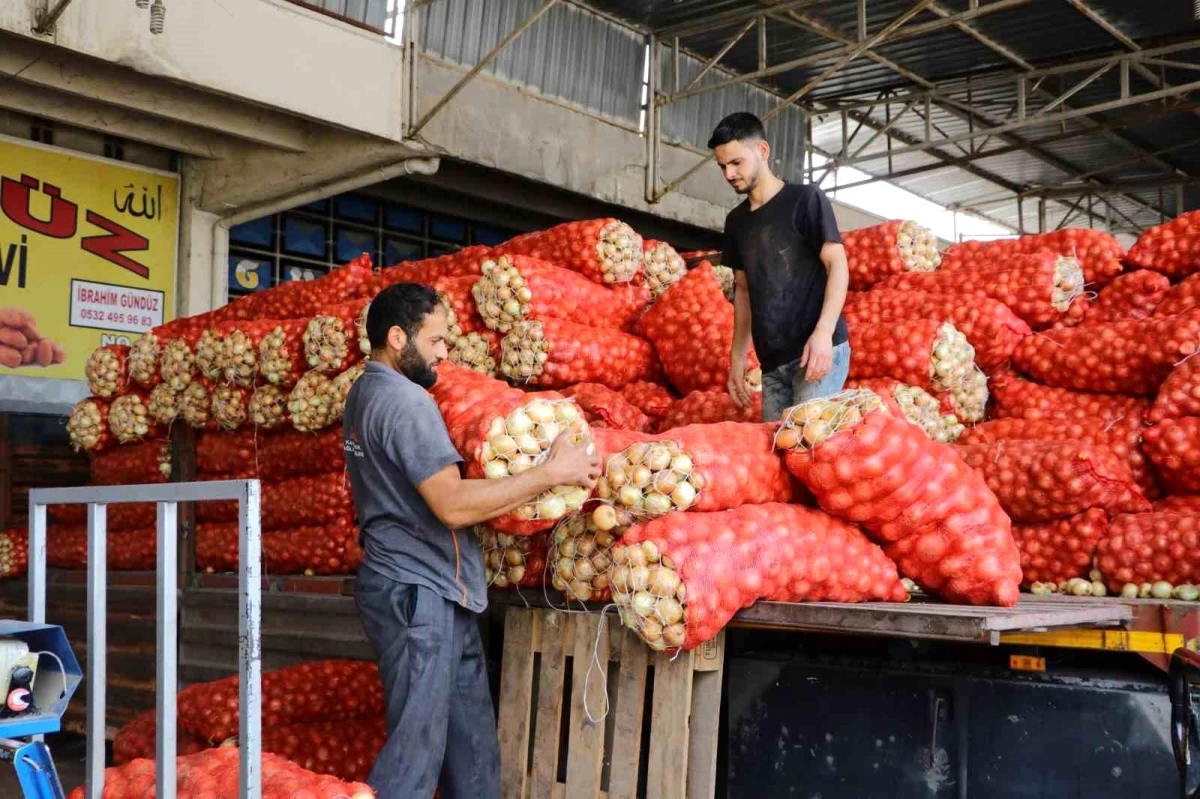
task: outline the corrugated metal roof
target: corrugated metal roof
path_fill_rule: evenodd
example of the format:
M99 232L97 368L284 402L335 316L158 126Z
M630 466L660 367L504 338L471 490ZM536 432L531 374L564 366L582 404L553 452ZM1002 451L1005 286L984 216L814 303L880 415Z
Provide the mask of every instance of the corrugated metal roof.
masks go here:
M968 205L1007 195L1010 201L982 207L988 217L1013 227L1018 223L1015 189L1060 185L1079 173L1094 173L1151 151L1174 148L1160 157L1096 173L1101 181L1159 179L1200 170L1200 147L1188 143L1200 137L1200 127L1189 117L1174 116L1119 126L1119 134L1094 130L1068 139L1063 136L1147 112L1144 105L1057 124L1026 126L1014 134L992 137L976 153L968 141L941 147L946 158L972 157L999 149L1001 153L972 161L973 173L954 167L893 178L891 182L943 204ZM924 88L895 67L935 84L1072 62L1126 51L1122 42L1066 0L1035 0L978 17L966 23L883 43L824 81L802 100L816 113L839 101L868 99L884 91L906 93ZM814 24L844 41L857 41L857 3L852 0L816 0L795 5L796 15L769 17L766 40L769 65L805 58L807 63L758 83L784 97L822 74L839 60L844 45L810 29ZM1191 3L1133 3L1128 0L1087 0L1087 6L1144 49L1200 36L1200 23L1193 19ZM726 12L758 9L781 0L589 0L591 5L645 31L714 20ZM683 101L685 122L664 115L679 138L695 143L706 122L735 107L761 108L743 84ZM1102 223L1105 214L1146 226L1178 211L1174 189L1138 191L1112 198L1113 211L1097 209L1092 223ZM1016 109L1016 88L1012 83L959 90L953 97L994 120L1006 120ZM739 19L717 29L683 35L681 46L704 59L713 56L745 22ZM1071 97L1067 107L1080 107L1120 97L1118 70L1114 69ZM912 8L913 0L869 0L866 31L869 37ZM873 175L932 165L940 159L925 151L855 165ZM756 71L758 60L757 35L751 30L720 62L738 74ZM1086 72L1045 78L1040 93L1027 96L1027 114L1032 114L1086 76ZM955 136L989 125L935 106L930 120L938 135ZM841 150L843 133L839 117L814 121L813 144L827 154ZM908 26L925 24L969 10L969 0L941 0L912 18ZM924 139L925 121L912 111L893 126L897 134L912 143ZM1046 203L1047 222L1052 227L1070 212L1074 198ZM871 110L876 129L901 111L902 103ZM1162 74L1171 84L1200 80L1195 72L1162 68ZM794 120L775 121L771 135L791 138ZM1037 226L1037 201L1024 202L1025 226ZM1134 71L1130 79L1134 92L1156 88ZM1200 205L1200 191L1188 187L1182 208ZM886 137L880 137L864 153L887 152ZM852 152L873 134L866 126L852 142ZM1179 53L1169 58L1197 64L1196 53ZM1025 143L1034 145L1028 150L1004 151ZM1087 223L1087 215L1074 217L1072 224ZM715 69L704 82L716 82Z

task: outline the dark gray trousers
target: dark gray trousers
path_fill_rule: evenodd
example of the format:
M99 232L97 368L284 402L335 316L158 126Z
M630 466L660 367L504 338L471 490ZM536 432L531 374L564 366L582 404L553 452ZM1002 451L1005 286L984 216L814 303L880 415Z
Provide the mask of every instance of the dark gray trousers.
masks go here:
M376 653L383 685L389 736L372 769L368 781L380 799L429 799L440 784L442 799L498 799L500 792L499 746L477 615L423 586L399 583L364 567L359 569L354 599L366 633Z

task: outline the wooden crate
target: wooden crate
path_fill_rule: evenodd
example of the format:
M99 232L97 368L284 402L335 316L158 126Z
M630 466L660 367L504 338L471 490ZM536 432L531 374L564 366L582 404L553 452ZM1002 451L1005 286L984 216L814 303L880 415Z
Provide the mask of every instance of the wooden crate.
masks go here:
M595 796L610 799L710 799L714 796L724 653L724 634L694 651L682 653L675 659L653 652L612 614L567 614L549 610L508 607L505 616L499 711L503 799L588 799ZM595 725L588 720L584 703L586 686L588 708L595 719L604 712L606 685L609 692L609 713ZM644 764L646 775L645 791L639 792L639 772ZM648 722L649 744L643 752L643 727ZM603 663L603 675L594 663Z

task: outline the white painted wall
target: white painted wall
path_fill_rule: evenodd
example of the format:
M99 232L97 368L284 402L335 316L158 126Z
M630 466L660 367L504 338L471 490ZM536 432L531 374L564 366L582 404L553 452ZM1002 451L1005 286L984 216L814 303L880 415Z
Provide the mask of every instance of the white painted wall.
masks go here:
M77 0L67 8L50 37L33 34L35 12L45 0L1 0L0 29L132 69L369 134L395 140L401 137L402 50L380 36L282 0L168 0L165 33L156 36L149 32L149 11L137 8L132 0Z

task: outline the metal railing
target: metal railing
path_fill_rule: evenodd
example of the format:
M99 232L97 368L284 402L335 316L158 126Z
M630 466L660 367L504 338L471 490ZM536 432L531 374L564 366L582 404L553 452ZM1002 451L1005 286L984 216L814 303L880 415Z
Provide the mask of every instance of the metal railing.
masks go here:
M87 636L86 799L102 799L105 764L107 567L106 507L109 503L157 503L156 732L156 782L158 799L176 799L176 707L178 644L178 585L177 508L179 502L238 501L239 537L239 743L240 749L239 798L254 799L261 796L261 561L260 484L258 480L223 481L46 489L33 489L29 493L28 613L30 622L45 623L46 565L46 509L49 504L86 504L88 508L87 562Z

